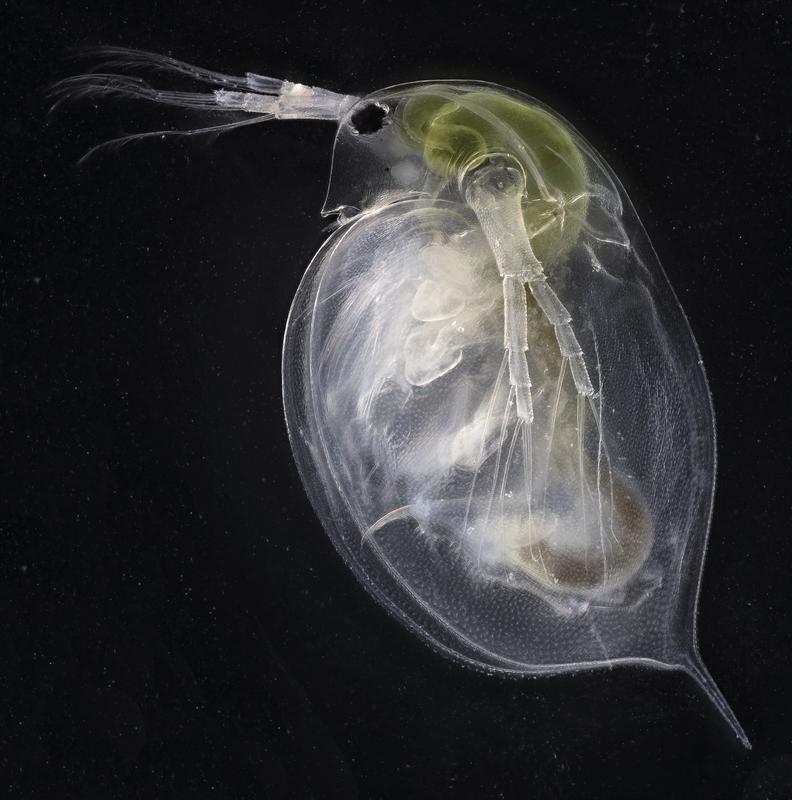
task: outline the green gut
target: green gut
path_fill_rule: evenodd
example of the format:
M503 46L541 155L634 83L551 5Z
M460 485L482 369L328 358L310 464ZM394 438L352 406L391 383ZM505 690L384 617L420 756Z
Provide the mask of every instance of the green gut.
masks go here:
M523 211L527 231L537 258L544 263L551 263L567 252L578 239L588 208L587 172L583 156L564 125L540 107L491 91L482 90L463 93L457 99L436 95L429 89L424 93L414 95L401 104L398 111L398 123L404 139L421 152L428 169L441 176L458 179L491 154L508 154L517 159L525 169L526 183Z

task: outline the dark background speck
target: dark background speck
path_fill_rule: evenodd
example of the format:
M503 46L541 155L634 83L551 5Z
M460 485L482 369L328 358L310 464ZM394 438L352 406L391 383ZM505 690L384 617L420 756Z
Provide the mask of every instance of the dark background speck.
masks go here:
M670 3L360 4L152 2L56 4L30 1L3 4L2 189L0 443L0 796L25 798L740 798L792 798L790 391L792 335L790 249L790 18L786 2ZM144 48L232 74L254 71L356 94L411 80L451 77L493 80L539 97L567 117L596 146L627 187L691 322L707 367L719 423L720 477L698 620L703 657L755 744L745 752L690 680L680 675L630 669L539 680L505 680L468 671L431 651L374 604L337 557L304 496L288 447L280 400L280 347L287 311L301 273L324 238L320 217L335 127L329 123L272 123L201 141L149 140L76 166L87 148L114 135L198 119L132 102L84 103L47 116L46 85L77 70L66 49L99 44Z

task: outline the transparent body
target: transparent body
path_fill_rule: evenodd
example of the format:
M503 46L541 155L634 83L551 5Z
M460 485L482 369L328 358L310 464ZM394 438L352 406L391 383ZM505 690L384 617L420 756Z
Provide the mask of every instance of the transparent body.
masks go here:
M243 78L209 71L164 56L104 47L102 67L144 70L211 87L212 91L158 90L143 79L105 70L64 80L53 89L61 97L116 95L224 115L228 121L192 130L143 132L107 144L151 136L200 134L276 119L338 120L332 175L323 215L336 215L336 229L316 255L301 282L289 316L283 354L283 396L290 439L304 486L328 536L362 584L408 628L438 649L472 666L516 674L547 674L628 663L683 670L698 682L747 747L747 736L701 662L696 645L696 607L713 499L716 435L710 393L692 332L632 205L615 175L575 129L535 99L492 84L441 80L394 87L360 98L249 73Z
M291 440L304 485L328 535L365 587L408 627L440 650L481 668L518 673L553 673L625 662L686 670L702 685L744 743L746 736L700 661L696 644L696 603L713 497L715 442L712 406L701 359L689 326L627 195L615 176L579 134L535 100L486 84L443 82L392 88L359 101L388 109L389 123L370 135L354 132L354 106L340 123L326 213L339 213L344 221L310 264L291 309L283 357L284 399ZM569 136L584 166L584 201L547 182L548 195L566 206L544 233L567 242L545 245L541 271L570 321L520 279L525 306L525 349L533 411L530 421L518 411L519 385L511 379L503 272L459 174L437 174L410 142L398 110L418 94L440 95L452 102L485 91L543 110ZM578 343L591 388L573 374L576 353L563 336L565 323ZM543 200L522 194L522 209ZM530 140L524 150L538 164Z

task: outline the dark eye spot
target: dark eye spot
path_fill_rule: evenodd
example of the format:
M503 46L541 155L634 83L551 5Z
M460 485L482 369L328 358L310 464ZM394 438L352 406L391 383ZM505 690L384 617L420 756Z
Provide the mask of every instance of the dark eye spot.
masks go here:
M383 127L388 111L382 106L374 103L370 103L357 110L352 114L350 122L353 130L357 133L363 135L372 134L378 131Z

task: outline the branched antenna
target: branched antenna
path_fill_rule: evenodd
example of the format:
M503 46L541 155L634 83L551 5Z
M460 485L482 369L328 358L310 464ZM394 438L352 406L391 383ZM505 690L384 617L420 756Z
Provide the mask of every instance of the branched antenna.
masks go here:
M115 97L144 100L149 102L193 110L234 114L237 118L229 122L189 129L171 129L136 133L116 138L93 147L80 160L80 164L99 151L108 148L115 149L135 140L157 137L217 134L240 127L276 119L313 119L338 120L358 98L252 73L241 76L232 76L198 67L167 56L119 47L101 47L76 53L80 57L97 59L93 70L57 81L47 93L54 100L50 112L64 103L90 98ZM143 78L109 70L147 70L159 74L180 75L205 86L209 91L186 91L157 88Z

